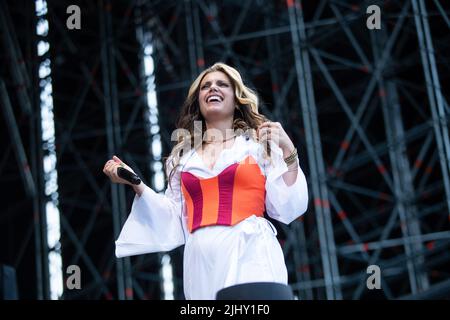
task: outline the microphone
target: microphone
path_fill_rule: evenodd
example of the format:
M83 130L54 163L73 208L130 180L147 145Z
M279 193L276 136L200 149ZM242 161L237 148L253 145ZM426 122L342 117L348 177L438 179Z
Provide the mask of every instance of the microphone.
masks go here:
M118 167L117 169L117 173L119 177L135 185L139 185L141 182L141 180L137 175L130 171L122 167Z

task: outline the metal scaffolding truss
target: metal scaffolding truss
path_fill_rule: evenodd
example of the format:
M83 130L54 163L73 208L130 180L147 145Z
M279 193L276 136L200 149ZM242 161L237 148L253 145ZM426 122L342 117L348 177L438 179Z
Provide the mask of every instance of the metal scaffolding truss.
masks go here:
M54 22L54 43L65 44L58 47L52 52L54 56L66 61L54 73L54 77L60 81L62 95L55 93L55 103L62 102L67 99L74 105L61 113L58 120L61 139L59 156L61 164L59 170L63 172L60 179L61 189L61 205L64 213L63 226L67 233L66 255L71 264L81 265L88 274L85 289L78 292L66 292L65 298L104 299L160 298L159 254L138 257L131 262L130 258L116 259L114 253L114 243L129 211L133 195L122 186L110 184L101 171L106 160L116 154L133 167L142 177L150 177L150 156L145 140L148 135L148 129L145 121L146 101L144 82L141 75L142 51L136 37L136 12L137 2L123 2L117 6L111 1L98 1L82 13L90 18L87 32L74 36L64 26L65 21L59 12L64 6L54 2L49 11L50 20ZM84 175L84 179L77 179L80 167ZM65 86L69 80L73 84L69 89ZM70 65L72 61L77 61L76 65ZM76 101L72 97L73 93L77 96Z
M145 116L146 106L145 80L142 74L143 49L137 36L137 29L153 38L157 97L164 154L168 154L172 145L170 139L177 114L192 80L201 70L217 61L229 63L239 69L245 80L262 98L261 112L274 121L280 121L300 151L300 161L307 177L311 201L306 214L288 226L276 222L289 273L289 281L298 299L378 299L444 298L450 296L449 274L450 212L450 154L448 89L450 84L448 51L450 19L448 5L439 0L385 1L225 1L188 0L180 1L78 1L82 11L82 30L72 31L65 27L67 1L48 1L53 87L57 144L59 193L64 266L78 264L83 271L83 290L64 292L64 299L161 299L160 253L116 260L114 254L114 242L131 206L134 194L123 186L111 185L101 172L104 162L116 153L149 183L152 178L150 136ZM46 270L39 267L46 251L42 227L44 216L42 184L38 178L41 156L34 156L40 141L21 141L24 129L38 132L39 128L21 128L16 121L19 113L38 120L36 92L32 93L36 69L12 63L8 72L2 72L6 85L0 85L3 113L8 125L4 132L16 141L0 163L26 163L31 156L36 167L30 172L17 165L16 175L8 178L29 194L30 206L34 203L36 244L36 283L46 289ZM11 10L2 10L2 40L10 60L21 59L24 46L37 43L37 37L15 38L23 29L13 22L19 14L12 3L0 2ZM175 298L182 299L182 252L181 248L170 253L175 269ZM368 30L366 7L374 4L381 8L381 30ZM366 283L369 265L378 265L381 271L381 290L369 290ZM13 92L14 85L27 82L28 97L24 89ZM20 250L21 243L8 242L9 252ZM17 223L0 218L0 224L14 227ZM48 290L40 289L39 298L48 298ZM15 212L13 203L6 201L8 210ZM15 103L21 107L20 112L11 108Z
M161 50L160 94L162 102L172 98L166 91L174 92L172 75L177 62L177 53L187 49L191 74L216 61L226 61L236 66L252 86L257 89L266 103L261 110L268 116L283 123L303 151L301 159L308 172L312 202L308 214L302 219L288 227L279 225L284 234L281 240L289 266L291 283L300 298L339 299L371 298L374 294L366 288L367 266L375 264L381 267L382 275L383 298L396 298L406 294L418 294L449 276L444 267L449 258L432 259L439 252L444 255L447 244L449 212L447 180L449 157L445 152L448 108L440 88L435 52L430 42L433 38L436 46L444 45L446 38L438 29L448 28L446 12L438 0L428 6L431 13L426 13L425 5L406 2L402 4L378 3L382 10L382 30L371 31L366 28L366 9L371 3L352 4L344 1L321 1L317 4L294 1L266 3L256 1L219 3L200 1L184 1L182 9L179 2L152 5L153 12L163 12L166 29L154 29L166 50ZM178 37L182 29L188 42L179 41L176 52L164 39ZM433 17L434 35L430 29L429 17ZM440 68L448 67L442 56ZM190 81L182 79L179 86L187 85ZM171 73L164 69L167 61L170 66ZM440 110L431 99L441 103ZM426 78L421 77L422 67ZM179 71L179 78L186 73ZM425 88L429 91L427 100Z

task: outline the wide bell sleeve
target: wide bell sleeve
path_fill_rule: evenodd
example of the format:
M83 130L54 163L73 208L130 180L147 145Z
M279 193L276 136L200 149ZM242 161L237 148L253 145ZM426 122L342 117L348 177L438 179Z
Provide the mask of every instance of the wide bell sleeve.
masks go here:
M184 229L181 211L183 207L180 189L180 173L178 170L173 176L171 184L172 189L168 184L164 194L159 194L147 186L140 196L136 195L133 201L131 211L115 243L116 247L115 253L118 258L127 256L157 252L169 251L184 244L185 240L184 235Z
M306 212L308 204L308 192L306 179L301 167L297 163L297 176L296 180L292 185L288 186L283 179L283 174L289 170L284 160L281 148L271 141L271 163L264 163L266 178L266 213L272 218L286 224L290 223Z

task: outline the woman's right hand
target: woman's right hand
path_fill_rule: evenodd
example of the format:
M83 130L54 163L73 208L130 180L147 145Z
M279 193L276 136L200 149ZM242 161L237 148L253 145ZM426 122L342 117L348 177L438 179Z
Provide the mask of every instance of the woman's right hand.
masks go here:
M126 180L119 177L117 173L117 169L120 167L123 167L128 170L134 173L134 172L129 166L122 162L123 161L118 158L119 157L113 156L113 158L107 161L103 169L103 171L110 179L112 183L118 183L132 185L131 183Z

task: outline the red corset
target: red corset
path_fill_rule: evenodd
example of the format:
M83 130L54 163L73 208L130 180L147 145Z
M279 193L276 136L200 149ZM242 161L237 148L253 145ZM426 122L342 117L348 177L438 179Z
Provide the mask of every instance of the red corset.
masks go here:
M213 225L224 225L229 226L234 225L252 215L263 216L265 205L265 184L266 178L262 173L259 166L252 156L247 156L244 160L229 166L216 176L209 178L200 178L188 172L181 172L182 190L186 203L188 218L188 228L191 233L201 227Z

